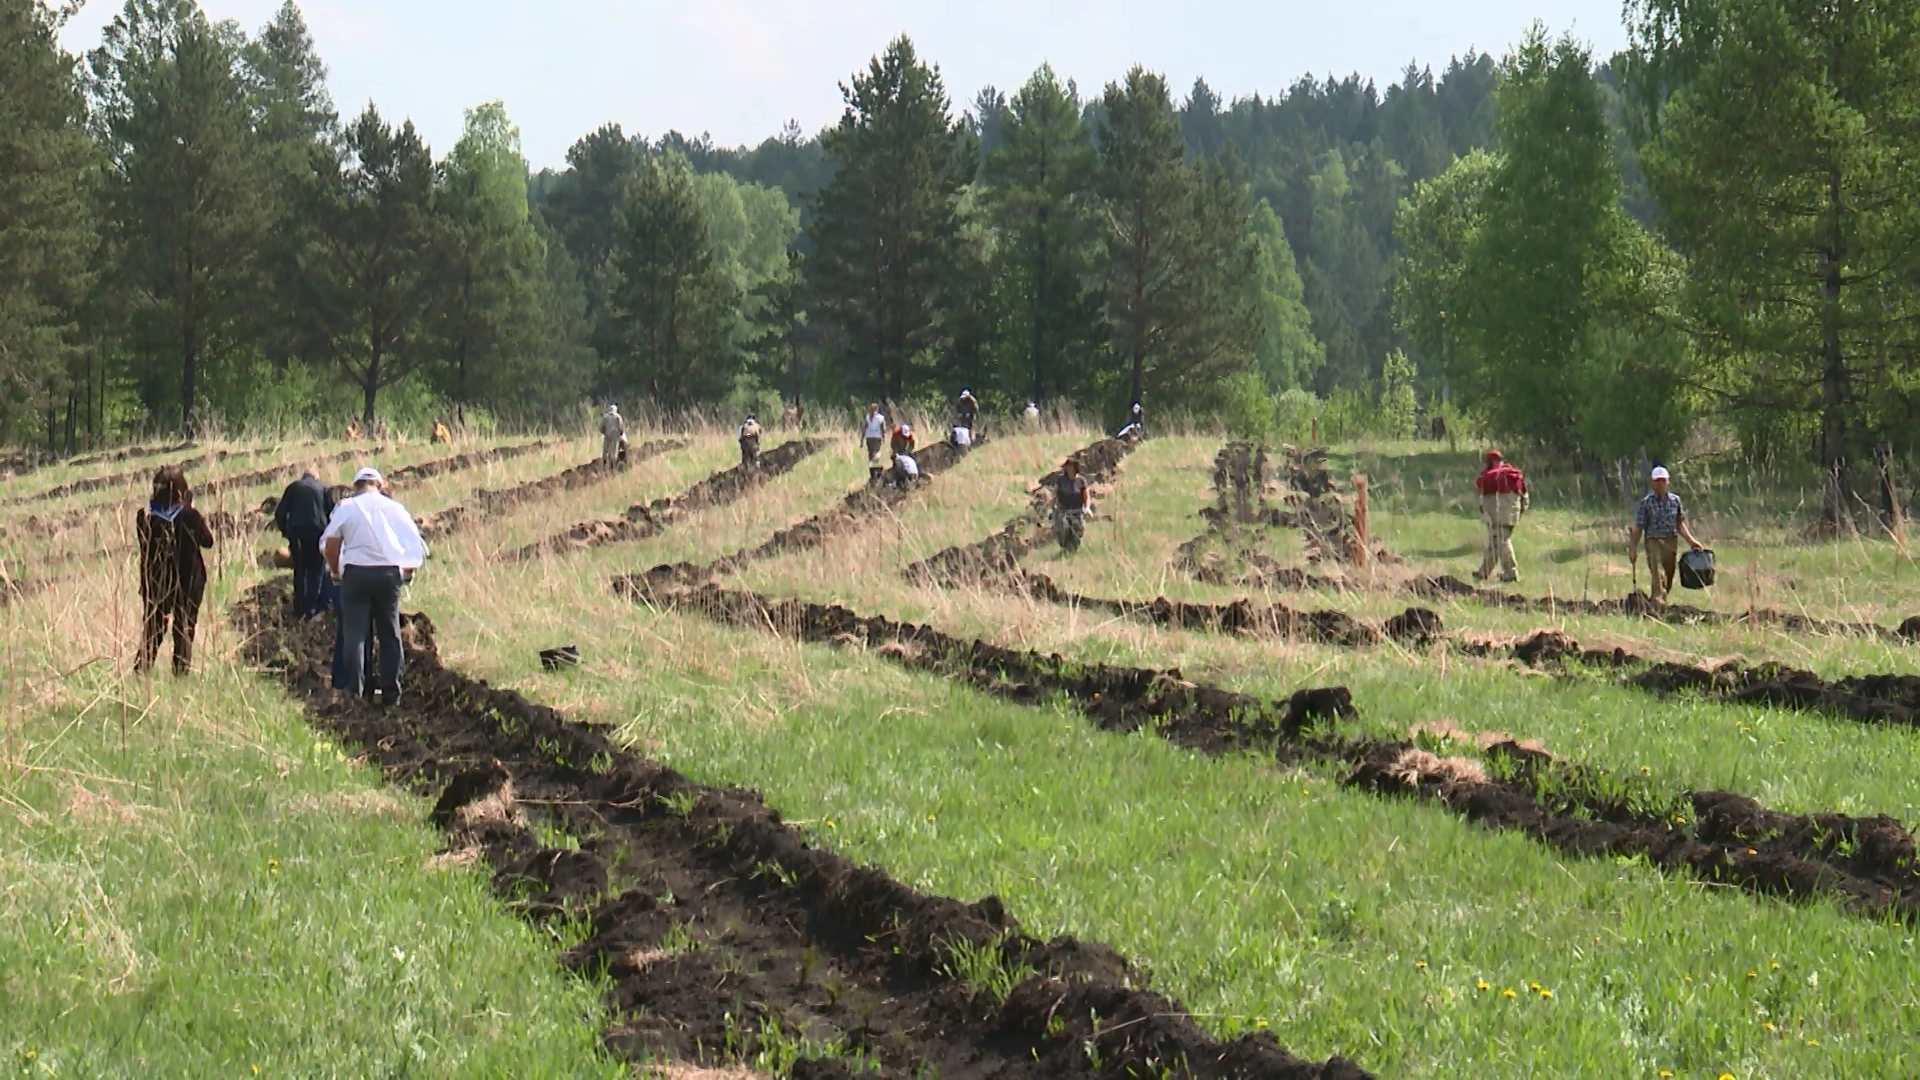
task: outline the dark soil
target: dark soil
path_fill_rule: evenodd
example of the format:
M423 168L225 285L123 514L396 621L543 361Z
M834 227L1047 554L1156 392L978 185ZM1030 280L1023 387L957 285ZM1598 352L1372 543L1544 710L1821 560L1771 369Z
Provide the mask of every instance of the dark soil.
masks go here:
M768 540L752 548L740 550L701 565L685 562L656 566L646 575L662 581L692 582L735 571L761 559L818 548L834 538L856 530L874 517L894 513L935 477L959 463L972 450L986 443L983 438L965 450L942 441L916 451L914 456L923 476L913 487L902 488L865 484L846 495L840 504L775 533Z
M947 548L905 568L906 579L919 584L947 587L979 583L1017 570L1021 558L1053 541L1050 520L1054 502L1053 486L1062 474L1057 468L1040 478L1032 491L1029 508L1009 520L999 531L976 543ZM1081 462L1081 474L1091 484L1110 484L1116 478L1122 461L1138 445L1137 441L1106 438L1070 454Z
M564 492L574 490L615 478L638 462L684 448L686 440L653 440L636 447L629 447L626 464L609 465L598 459L563 471L557 474L506 488L479 491L468 501L422 517L418 523L424 537L430 541L442 539L456 533L481 516L499 514L523 503L543 500Z
M1182 601L1162 596L1146 601L1083 596L1061 588L1043 573L1018 572L1003 579L1008 587L1053 604L1103 611L1169 628L1309 641L1352 647L1374 645L1388 638L1421 646L1439 638L1444 630L1440 616L1427 608L1411 608L1378 624L1334 610L1304 612L1279 604L1259 604L1244 598L1221 604Z
M508 561L528 561L549 553L557 554L649 538L667 529L689 512L731 504L762 483L787 472L826 446L825 440L809 438L790 441L761 454L752 465L741 464L715 472L679 494L630 507L623 518L584 522L503 556Z
M1592 601L1547 597L1536 598L1495 589L1479 588L1452 575L1419 576L1406 587L1414 595L1428 599L1463 599L1515 610L1555 615L1635 616L1678 625L1763 625L1798 633L1873 637L1885 640L1920 641L1920 616L1909 617L1895 629L1871 623L1819 619L1794 612L1765 609L1724 612L1671 602L1656 602L1643 592L1635 591L1621 599Z
M16 496L8 501L7 506L37 501L48 501L72 495L149 480L156 470L154 466L144 466L116 473L76 479L31 495ZM280 452L277 446L250 450L234 451L221 450L178 463L181 468L190 474L194 469L229 460L240 460L261 455ZM155 455L189 448L191 444L154 451Z
M792 1076L848 1076L856 1054L890 1077L1087 1077L1178 1076L1354 1080L1369 1075L1342 1058L1316 1064L1292 1057L1264 1032L1224 1043L1197 1027L1179 1004L1144 988L1147 976L1107 946L1067 938L1036 940L991 896L972 903L920 893L881 871L814 848L752 792L700 785L611 741L605 732L446 668L439 660L430 623L422 616L406 617L407 691L397 706L380 710L323 689L331 636L326 627L285 622L285 587L279 583L257 587L235 613L249 660L283 676L318 727L360 748L393 779L436 799L431 819L447 833L449 851L486 859L496 892L529 919L578 918L586 938L561 957L573 969L606 977L614 1018L603 1038L611 1051L636 1062L671 1060L719 1064L769 1048L772 1033L812 1048ZM1004 1001L954 977L955 957L975 949L1012 974ZM541 818L578 838L578 849L546 848L529 826Z
M1214 755L1247 751L1270 754L1283 763L1314 763L1346 772L1349 787L1386 795L1407 795L1438 802L1488 827L1519 830L1555 849L1582 856L1644 857L1654 865L1762 894L1801 899L1832 896L1858 915L1912 920L1920 911L1920 885L1911 833L1890 817L1856 818L1838 814L1790 815L1766 809L1745 796L1724 792L1667 793L1506 741L1490 748L1484 761L1439 757L1410 742L1342 736L1325 722L1353 715L1350 694L1342 687L1301 690L1285 701L1269 701L1185 680L1180 672L1083 664L949 636L929 627L859 615L843 607L784 601L710 585L691 588L631 576L615 580L616 591L656 604L696 612L725 625L777 633L797 640L866 648L905 666L943 676L1025 705L1064 696L1107 731L1128 732L1145 727L1183 747ZM1527 647L1526 654L1540 660L1571 643L1548 640ZM1595 662L1615 654L1585 654Z

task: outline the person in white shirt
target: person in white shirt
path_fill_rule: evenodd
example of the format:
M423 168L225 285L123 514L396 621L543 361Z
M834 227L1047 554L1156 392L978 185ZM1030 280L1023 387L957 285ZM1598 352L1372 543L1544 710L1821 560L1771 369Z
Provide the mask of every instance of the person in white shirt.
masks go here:
M888 430L888 418L880 410L879 403L870 403L864 422L863 432L870 461L878 456L886 439Z
M377 470L364 466L354 475L354 492L335 507L320 543L330 572L338 585L342 669L339 688L358 696L368 696L366 656L369 634L379 641L379 670L373 686L382 705L390 706L398 702L403 665L398 607L401 586L426 559L426 546L409 511L382 491L383 479Z
M602 462L607 465L614 465L617 461L621 444L626 433L623 418L618 414L617 404L609 403L599 423L599 429L603 437L603 447Z

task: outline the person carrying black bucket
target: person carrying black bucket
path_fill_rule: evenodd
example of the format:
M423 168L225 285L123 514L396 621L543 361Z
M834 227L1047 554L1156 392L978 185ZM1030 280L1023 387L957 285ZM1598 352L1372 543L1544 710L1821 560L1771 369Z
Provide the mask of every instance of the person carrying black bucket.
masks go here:
M1054 480L1054 531L1056 540L1064 551L1071 553L1078 551L1084 536L1085 517L1090 507L1090 492L1088 483L1081 473L1078 458L1069 458L1063 463L1060 475Z
M1705 546L1693 535L1686 519L1680 497L1669 490L1670 476L1665 466L1656 466L1650 473L1651 491L1639 502L1629 536L1629 561L1637 566L1639 542L1645 538L1650 573L1649 596L1653 601L1663 602L1673 586L1678 558L1678 540L1684 537L1693 551L1703 551Z

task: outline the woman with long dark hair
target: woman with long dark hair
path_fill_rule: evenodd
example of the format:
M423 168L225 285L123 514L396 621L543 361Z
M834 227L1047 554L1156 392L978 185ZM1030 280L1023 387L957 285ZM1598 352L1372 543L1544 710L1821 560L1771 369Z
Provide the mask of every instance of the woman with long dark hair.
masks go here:
M170 626L173 640L173 664L176 674L186 674L191 670L193 641L207 577L201 549L212 549L215 540L204 517L192 505L192 493L179 466L164 466L156 473L149 504L137 512L136 527L141 557L141 592L143 603L143 638L135 670L150 670Z

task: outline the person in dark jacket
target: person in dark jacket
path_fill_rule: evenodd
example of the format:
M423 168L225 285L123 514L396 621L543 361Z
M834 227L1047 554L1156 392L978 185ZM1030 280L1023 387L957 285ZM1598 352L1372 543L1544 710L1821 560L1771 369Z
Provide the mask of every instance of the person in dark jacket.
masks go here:
M201 550L213 548L214 538L204 517L193 507L190 489L180 466L166 466L157 471L149 504L138 511L135 522L141 557L141 593L143 604L143 636L135 670L150 671L170 627L173 641L173 664L176 675L190 672L197 617L208 577Z
M294 582L293 613L295 618L314 617L324 613L323 596L326 579L326 568L320 549L320 537L330 519L335 503L330 490L309 470L285 489L275 510L274 523L288 543Z

